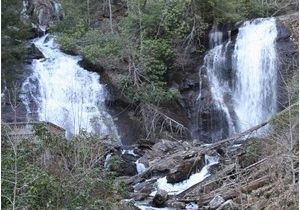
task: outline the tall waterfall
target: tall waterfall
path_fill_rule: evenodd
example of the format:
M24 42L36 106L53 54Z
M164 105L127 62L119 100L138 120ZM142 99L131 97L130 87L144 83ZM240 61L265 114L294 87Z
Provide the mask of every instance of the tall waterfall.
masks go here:
M274 17L269 19L258 19L251 21L244 22L239 29L236 40L231 40L230 35L226 34L226 39L224 42L224 33L215 27L212 30L209 37L211 48L204 58L204 63L200 70L200 74L205 68L209 84L211 95L215 105L220 111L224 113L228 126L228 134L231 135L237 132L241 132L246 130L269 119L276 111L276 86L277 80L276 57L275 42L277 35L276 25Z
M112 118L105 109L105 99L107 95L105 87L99 83L99 74L90 72L80 67L78 63L81 59L80 57L68 55L60 51L57 44L55 42L54 37L46 36L33 40L34 45L42 52L45 58L33 60L32 67L32 73L25 81L22 86L22 93L21 98L27 109L27 113L33 115L34 112L37 112L37 118L42 121L49 121L63 128L67 131L67 136L78 134L81 129L104 136L109 135L117 139L119 138Z
M259 19L252 22L246 21L239 30L235 46L233 57L233 64L236 74L236 82L233 94L235 112L238 118L238 130L243 131L260 123L269 119L276 110L277 98L276 93L277 75L275 42L277 35L276 23L274 18L265 20Z

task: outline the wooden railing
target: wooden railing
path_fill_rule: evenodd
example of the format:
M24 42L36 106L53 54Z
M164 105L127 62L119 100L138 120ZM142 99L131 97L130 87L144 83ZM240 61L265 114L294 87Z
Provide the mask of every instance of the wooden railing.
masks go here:
M28 122L19 122L7 123L3 123L1 124L8 128L8 135L13 136L34 136L35 134L34 129L34 125L43 124L45 124L49 132L53 134L64 135L65 135L65 130L62 128L50 122L40 121L32 121Z

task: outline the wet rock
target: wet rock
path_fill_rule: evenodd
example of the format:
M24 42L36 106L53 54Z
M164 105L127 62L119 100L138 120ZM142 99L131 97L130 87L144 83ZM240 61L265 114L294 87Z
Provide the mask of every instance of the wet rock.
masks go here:
M152 191L153 187L152 186L155 180L146 182L138 183L134 188L135 191L141 193L145 193L149 195Z
M116 172L117 176L133 176L137 174L137 171L135 163L121 158L118 156L114 156L113 159L112 163L110 167L110 170Z
M220 195L216 195L209 203L210 210L211 209L216 209L224 203L225 201Z
M144 157L145 157L149 160L153 160L158 158L159 157L163 157L168 154L174 153L177 151L181 151L185 150L184 146L183 146L182 142L177 142L163 139L153 145L151 149L146 151Z
M122 154L121 156L123 160L127 161L128 162L135 162L138 158L139 157L129 154Z
M170 171L166 178L167 178L167 182L170 183L174 184L175 183L180 182L189 178L192 173L198 168L201 162L201 157L196 157L198 158L189 159L184 161Z
M137 192L139 193L132 193L130 196L130 198L134 199L136 201L142 201L146 199L149 195L148 193L143 193Z
M33 44L32 43L30 50L29 48L29 53L27 59L38 59L45 58L42 52Z
M179 141L175 142L163 140L154 145L151 150L147 150L143 156L148 162L149 166L145 172L140 176L146 179L155 176L160 176L160 177L168 175L169 183L175 183L183 180L190 176L192 172L194 172L197 167L201 166L200 161L202 164L202 156L200 157L198 156L202 154L202 147L194 147L191 143L187 142L183 142ZM199 161L195 159L200 158Z
M174 151L176 148L182 146L177 144L179 143L177 142L176 142L168 140L161 140L161 141L155 144L152 148L152 152L154 152L156 154L165 154L169 152Z
M167 192L163 190L159 190L154 197L152 201L153 206L158 207L164 207L166 202L168 198L168 194Z

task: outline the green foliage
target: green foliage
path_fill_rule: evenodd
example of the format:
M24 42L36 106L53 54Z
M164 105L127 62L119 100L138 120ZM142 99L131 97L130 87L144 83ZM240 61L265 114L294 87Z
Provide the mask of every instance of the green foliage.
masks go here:
M141 64L143 69L146 73L149 79L153 82L159 83L163 81L167 68L167 64L174 58L174 54L173 49L171 45L167 40L161 39L157 39L153 40L149 39L150 40L144 40L143 43L142 51Z
M99 60L109 59L113 60L110 62L114 62L114 58L120 56L122 56L122 52L123 48L122 43L118 36L101 34L99 32L98 36L102 37L101 38L90 44L84 46L82 51L86 58L92 62L92 63L96 63L100 61ZM89 34L83 38L88 39Z
M226 1L220 0L195 0L195 5L197 5L199 15L203 16L207 22L212 23L226 23L230 22L233 23L247 19L267 16L269 8L260 1L256 0L230 0ZM202 11L202 14L199 13Z
M29 39L32 36L31 27L28 23L22 22L20 19L19 11L23 2L16 0L4 0L1 4L2 8L1 19L1 57L2 67L1 76L2 80L5 80L8 84L15 80L18 75L22 73L22 63L24 60L26 53L25 44L25 40Z
M207 35L208 25L215 23L236 22L248 18L265 16L267 9L257 0L252 1L248 0L230 0L226 1L218 0L181 0L177 1L173 0L165 1L161 0L155 1L131 0L126 3L127 8L126 15L117 18L117 14L113 14L113 23L114 33L112 33L108 26L108 16L109 14L107 2L91 0L89 5L86 1L79 2L79 0L67 0L63 2L63 8L67 8L65 20L60 23L54 30L59 32L59 42L64 50L81 54L92 63L96 64L108 69L132 69L132 65L135 72L129 71L127 76L123 75L122 79L118 81L120 89L125 96L132 101L139 102L145 102L157 105L178 96L178 91L170 91L167 83L166 76L168 71L172 71L172 63L176 57L175 52L178 44L189 45L194 44L197 48L197 52L200 52L205 44L203 37ZM112 0L112 7L116 6Z
M174 38L178 37L182 38L187 34L191 31L190 30L192 22L192 17L187 14L188 5L188 1L184 1L180 0L182 1L170 1L166 6L162 12L163 21L162 24L163 27L166 32L170 37L170 38Z
M67 140L60 136L50 135L45 125L41 124L34 128L39 138L21 139L23 138L13 138L7 135L4 127L2 134L2 156L1 160L2 166L1 180L2 206L3 209L12 209L12 205L17 209L24 208L33 209L118 209L115 204L126 195L123 186L117 186L114 184L115 180L115 175L104 170L103 165L105 151L102 142L96 137L83 132L80 136L75 137L71 140Z
M189 32L192 19L187 13L188 9L188 1L183 0L177 1L148 1L136 0L131 2L130 7L128 10L128 16L121 23L121 30L131 38L138 39L142 37L149 38L163 38L176 39L177 37L181 37ZM133 37L136 33L137 37Z

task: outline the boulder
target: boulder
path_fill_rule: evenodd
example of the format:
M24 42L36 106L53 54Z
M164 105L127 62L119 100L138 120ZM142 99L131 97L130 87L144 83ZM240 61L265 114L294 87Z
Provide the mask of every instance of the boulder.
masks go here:
M137 174L137 171L135 163L121 158L122 157L117 156L113 156L113 160L111 165L110 166L110 170L116 172L117 176L133 176Z
M121 154L121 158L127 162L135 162L138 158L138 157L131 154L128 154L124 153L126 154Z
M169 174L167 176L167 182L173 184L188 179L193 172L198 168L201 162L201 158L200 157L196 157L191 159L185 160L179 164L179 165L172 169L171 170Z
M153 187L152 187L155 180L152 181L144 182L136 184L134 188L135 192L144 193L150 194L152 190Z
M149 164L149 166L145 172L141 176L142 178L147 179L154 176L168 176L169 183L175 183L184 180L190 176L204 161L201 161L203 158L198 155L202 153L203 148L199 147L194 147L191 143L187 142L162 140L154 145L151 150L146 151L142 158L145 158Z
M28 58L29 59L38 59L45 58L42 52L41 52L33 43L29 49Z
M155 195L152 201L152 205L156 207L164 207L166 202L168 198L168 194L167 192L163 190L159 190Z
M225 201L220 195L216 195L209 203L210 210L211 209L216 209L224 203Z

